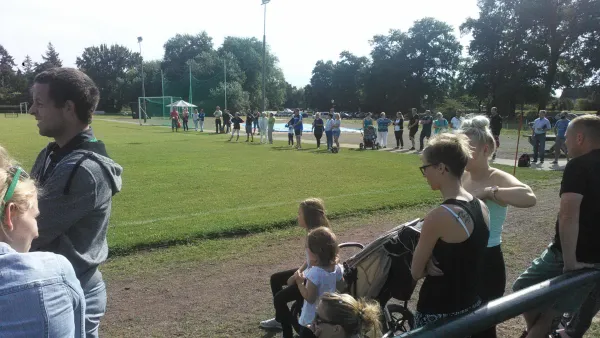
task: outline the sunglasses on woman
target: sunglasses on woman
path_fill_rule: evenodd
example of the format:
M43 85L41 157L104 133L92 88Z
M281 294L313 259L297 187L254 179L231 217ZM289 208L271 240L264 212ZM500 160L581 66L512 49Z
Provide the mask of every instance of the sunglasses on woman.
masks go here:
M314 318L313 323L318 326L319 325L325 324L332 325L340 325L331 321L326 320L320 317L318 313L316 313Z

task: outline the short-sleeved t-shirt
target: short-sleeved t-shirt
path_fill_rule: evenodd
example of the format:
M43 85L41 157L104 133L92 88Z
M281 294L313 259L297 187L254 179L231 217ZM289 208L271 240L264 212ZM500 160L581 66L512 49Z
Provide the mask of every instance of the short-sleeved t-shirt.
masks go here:
M409 131L413 134L417 132L419 128L418 119L418 117L416 116L414 116L410 118L409 122L409 126L415 125L412 127L411 127Z
M558 120L555 125L557 131L557 135L556 136L560 138L565 138L567 128L570 122L570 120L561 118L561 119Z
M328 292L335 292L337 282L342 280L343 276L343 265L337 264L333 272L326 271L320 267L314 266L309 268L304 272L306 279L314 284L317 288L317 298ZM299 324L305 327L312 323L314 319L318 302L316 301L312 304L304 301L300 319L299 320Z
M276 121L275 117L269 117L268 122L268 128L273 128Z
M303 130L302 117L301 115L296 116L294 115L291 120L290 123L294 128L297 131L301 131Z
M241 118L236 116L230 121L232 121L234 126L233 129L240 129L240 124L244 122Z
M173 110L170 114L171 119L179 119L179 115L178 112L174 111Z
M580 206L579 225L579 232L577 242L576 257L579 262L592 263L600 263L600 245L597 243L600 238L600 207L600 174L600 148L573 159L568 162L564 170L561 184L560 195L567 193L574 193L584 195ZM556 233L553 246L562 251L559 230L559 221L557 218L556 227Z
M497 136L500 135L501 130L502 128L502 124L503 120L501 116L497 114L498 115L493 115L490 119L490 127L493 135Z
M205 119L205 113L203 112L202 111L199 115L199 117L200 121L204 121Z
M318 133L322 133L324 129L324 121L320 118L316 119L315 119L313 123L314 131Z
M551 127L550 123L548 119L544 117L545 118L538 118L534 120L533 125L534 133L537 134L543 134L547 132Z
M383 132L388 131L388 127L389 125L392 121L386 118L379 118L377 121L378 127L378 131Z
M254 115L253 117L250 113L246 118L246 125L248 126L252 126L253 121L254 119Z
M424 133L431 132L433 119L432 116L425 116L421 119L422 125L422 133Z

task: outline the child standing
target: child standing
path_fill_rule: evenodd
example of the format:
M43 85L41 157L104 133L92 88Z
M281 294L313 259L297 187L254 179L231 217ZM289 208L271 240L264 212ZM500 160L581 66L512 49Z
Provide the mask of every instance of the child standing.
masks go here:
M303 272L298 271L294 274L294 278L300 292L305 301L304 302L299 322L301 326L300 331L300 337L315 337L312 331L308 326L312 323L315 318L317 302L320 296L327 292L331 293L336 291L336 284L343 279L343 269L341 264L337 264L339 248L336 236L329 228L324 227L320 227L311 231L307 237L307 252L311 266Z
M249 139L252 138L252 141L250 142L253 142L253 137L252 128L254 117L254 116L250 111L247 115L246 124L246 128L247 140L244 142L249 142Z
M269 114L268 125L268 136L269 144L273 144L273 137L274 125L276 121L276 120L273 113L271 113Z
M230 141L232 140L234 133L238 132L237 133L236 142L239 140L240 124L244 122L239 116L239 113L235 113L235 117L230 121L233 122L233 127L231 136L229 140Z
M287 125L288 129L288 145L294 146L294 126L291 124L289 124Z
M261 144L266 143L267 143L267 129L268 121L267 116L265 112L263 112L261 117L260 118L259 122L260 142ZM264 141L263 143L263 139L264 137Z
M327 150L331 150L333 146L333 142L332 125L333 121L332 119L333 111L332 109L328 115L327 114L325 126L325 130L327 145Z

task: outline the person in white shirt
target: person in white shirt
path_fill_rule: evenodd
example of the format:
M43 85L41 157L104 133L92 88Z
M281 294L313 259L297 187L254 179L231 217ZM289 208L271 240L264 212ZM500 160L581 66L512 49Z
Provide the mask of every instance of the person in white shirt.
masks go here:
M453 130L458 130L461 128L462 120L463 122L462 113L459 111L457 111L456 116L451 119L451 126Z
M260 118L258 123L260 136L260 144L267 143L267 132L268 120L266 112L262 112L262 114Z
M199 114L197 109L196 108L192 114L194 126L196 133L198 130Z
M544 163L545 150L546 136L546 132L551 129L551 125L549 121L546 117L546 110L539 110L539 118L533 121L532 129L533 133L532 137L533 143L533 163L537 163L538 155L540 159L540 163Z

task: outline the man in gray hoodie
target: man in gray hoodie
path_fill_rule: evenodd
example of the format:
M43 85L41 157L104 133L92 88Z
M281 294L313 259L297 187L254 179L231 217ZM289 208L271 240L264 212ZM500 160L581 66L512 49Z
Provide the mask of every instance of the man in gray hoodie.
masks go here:
M106 288L98 266L106 260L108 253L106 234L111 211L112 196L120 191L122 168L108 156L104 143L96 139L90 125L92 117L99 100L99 90L91 79L81 71L71 68L53 68L36 76L32 90L33 102L30 113L35 116L40 135L55 139L38 155L30 174L37 181L42 193L39 197L40 215L38 219L39 236L32 244L31 251L48 251L63 255L71 262L84 292L86 301L85 326L87 338L98 337L98 326L106 308Z

